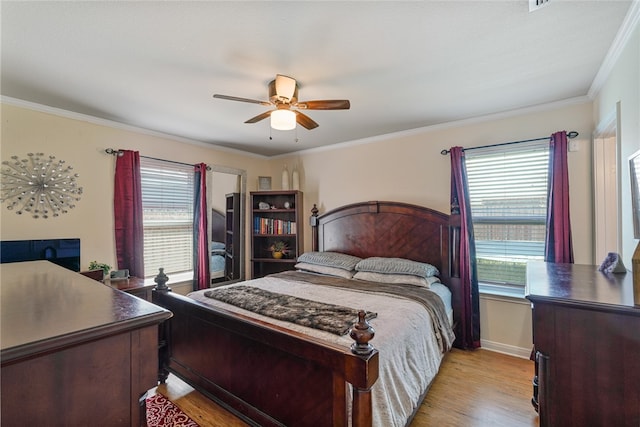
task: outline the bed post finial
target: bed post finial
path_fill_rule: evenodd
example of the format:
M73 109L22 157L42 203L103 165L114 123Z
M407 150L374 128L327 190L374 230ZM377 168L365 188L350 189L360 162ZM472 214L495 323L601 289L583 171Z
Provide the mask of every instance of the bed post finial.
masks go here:
M154 281L157 285L155 289L159 291L168 291L172 290L166 284L169 279L169 278L164 272L164 268L159 268L159 272L158 274L154 279Z
M460 213L460 207L458 201L457 196L454 195L451 204L450 210L452 215L459 215Z
M367 321L365 317L367 313L363 310L358 311L358 322L353 325L350 332L350 337L356 342L351 345L351 353L362 356L366 356L372 353L374 349L372 345L368 343L375 336L375 330Z
M317 252L318 248L318 215L319 211L315 202L311 211L310 223L312 230L312 250Z

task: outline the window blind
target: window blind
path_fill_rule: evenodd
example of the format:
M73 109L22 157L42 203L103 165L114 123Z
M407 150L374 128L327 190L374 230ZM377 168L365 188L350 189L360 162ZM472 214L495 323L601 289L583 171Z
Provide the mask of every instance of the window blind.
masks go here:
M549 152L548 141L537 141L506 147L494 147L472 150L465 153L465 163L467 171L471 212L474 229L479 282L495 284L524 286L526 279L526 262L533 259L540 260L544 259L544 245L546 230L547 187Z
M144 242L145 277L154 276L158 273L158 268L163 268L166 274L192 271L194 182L194 172L193 167L160 160L141 157L141 176Z

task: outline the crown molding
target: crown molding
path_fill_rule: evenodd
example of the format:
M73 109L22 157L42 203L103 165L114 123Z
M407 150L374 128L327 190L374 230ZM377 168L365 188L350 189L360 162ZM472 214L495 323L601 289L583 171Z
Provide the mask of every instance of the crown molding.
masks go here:
M6 96L2 95L0 99L1 103L67 118L112 128L144 134L207 148L214 148L222 151L260 159L273 159L286 158L291 156L321 152L395 139L442 130L507 118L591 102L587 96L571 98L565 100L482 116L402 131L334 144L330 146L312 148L289 153L271 156L260 155L240 150L167 134L114 121L74 112L58 108Z
M593 81L588 93L589 99L594 99L601 90L613 69L623 50L637 26L640 19L640 0L633 0L628 12L610 48Z
M585 96L575 97L559 101L543 104L487 115L423 127L402 131L334 144L328 146L312 148L275 156L270 158L284 158L297 155L314 153L385 141L443 130L455 128L513 117L541 112L593 102L586 94Z
M0 98L0 103L67 118L107 127L128 131L175 141L206 148L212 148L222 151L240 155L264 159L269 157L240 150L205 142L177 136L130 125L111 120L96 117L58 108L10 97L2 95Z

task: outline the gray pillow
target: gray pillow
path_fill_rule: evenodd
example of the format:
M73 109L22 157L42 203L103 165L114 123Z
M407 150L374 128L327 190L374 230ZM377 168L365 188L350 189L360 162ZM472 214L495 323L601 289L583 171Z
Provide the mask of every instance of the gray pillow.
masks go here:
M371 257L362 260L355 267L356 271L361 271L388 274L407 274L422 277L430 277L439 275L438 269L434 266L430 264L418 262L401 258Z
M353 271L357 263L361 261L361 258L337 252L315 252L306 252L298 257L298 262L340 268L349 271Z

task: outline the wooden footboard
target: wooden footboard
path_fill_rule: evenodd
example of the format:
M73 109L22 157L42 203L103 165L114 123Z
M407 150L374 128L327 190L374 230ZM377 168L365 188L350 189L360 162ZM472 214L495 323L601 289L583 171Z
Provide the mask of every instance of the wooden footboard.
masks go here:
M367 344L371 336L365 332L358 335L352 351L327 344L295 332L273 326L221 309L212 309L181 295L165 290L153 290L153 302L173 312L173 317L161 328L161 341L165 344L160 352L161 380L172 372L252 425L269 426L347 426L348 414L352 412L352 425L357 427L372 425L371 387L378 378L378 352ZM353 393L350 397L348 384L352 385ZM362 329L368 325L359 324Z

